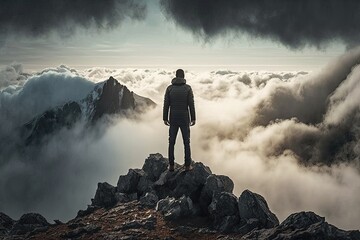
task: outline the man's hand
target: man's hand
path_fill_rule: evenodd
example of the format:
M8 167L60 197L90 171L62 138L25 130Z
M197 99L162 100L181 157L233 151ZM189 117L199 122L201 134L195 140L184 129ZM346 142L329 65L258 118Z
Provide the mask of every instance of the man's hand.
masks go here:
M169 121L164 121L164 123L166 126L170 126L170 125Z
M195 120L193 121L191 121L190 126L194 126L196 122Z

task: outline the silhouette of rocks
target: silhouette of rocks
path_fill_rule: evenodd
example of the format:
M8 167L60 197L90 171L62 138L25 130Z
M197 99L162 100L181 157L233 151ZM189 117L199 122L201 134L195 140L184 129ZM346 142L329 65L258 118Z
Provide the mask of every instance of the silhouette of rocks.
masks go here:
M109 207L110 207L116 204L117 200L115 195L116 191L116 187L113 186L106 182L102 183L98 183L98 187L96 191L96 193L94 199L92 199L92 205L98 206Z
M356 239L360 239L360 231L347 231L341 230L327 223L324 218L319 216L312 212L300 212L292 214L286 219L278 226L273 228L256 230L252 231L244 236L242 237L245 239L274 239L285 240L306 239L310 240L325 239L334 239L339 240Z
M258 227L263 228L271 228L277 226L279 223L279 221L275 214L272 213L269 208L265 199L260 195L252 192L248 190L244 190L239 199L239 208L241 220L246 223L248 220L257 219L258 221Z
M43 216L37 213L29 213L22 215L19 220L15 222L15 223L12 227L9 233L11 235L22 235L28 233L37 229L46 230L50 224L47 221Z
M122 175L120 176L117 184L117 188L118 192L127 193L132 193L137 192L137 188L140 178L145 176L145 172L141 169L129 169L128 173L126 175Z
M0 212L0 236L8 233L12 227L15 221L5 214Z

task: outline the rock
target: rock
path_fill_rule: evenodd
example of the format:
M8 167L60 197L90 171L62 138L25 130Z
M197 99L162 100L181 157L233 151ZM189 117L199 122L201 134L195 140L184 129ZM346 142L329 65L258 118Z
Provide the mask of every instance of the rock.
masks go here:
M65 224L60 220L56 219L54 220L55 224L56 225L60 225Z
M117 200L115 196L116 189L117 188L113 186L106 182L102 183L98 183L98 187L96 191L96 193L94 199L92 199L92 205L96 206L105 207L110 207L116 204Z
M1 212L0 213L0 236L2 235L6 235L10 230L15 222L13 219L12 219L7 215Z
M140 178L145 176L145 172L141 169L129 169L128 173L125 175L120 176L117 185L117 190L118 192L127 193L133 193L137 192L137 188Z
M275 214L272 213L269 208L265 199L260 195L252 192L248 190L244 190L239 199L239 203L238 203L241 221L244 223L251 219L259 219L259 226L257 227L264 228L271 228L279 225L279 221Z
M154 183L154 188L159 198L164 198L168 196L179 198L183 195L188 196L192 199L193 202L198 202L202 187L204 186L207 177L211 174L211 170L207 167L200 163L194 163L192 171L184 171L184 169L178 168L174 172L170 172L167 170L161 174L158 180Z
M97 209L101 207L98 206L88 205L87 209L85 210L79 210L77 214L76 218L83 217L92 213Z
M312 212L300 212L292 214L279 225L279 226L269 229L254 230L243 236L243 239L270 239L285 240L305 239L312 240L325 239L348 240L356 240L360 239L360 231L347 231L341 230L327 223L324 218L319 216Z
M193 203L190 197L186 197L184 194L181 198L177 199L176 199L172 197L168 197L164 199L162 199L157 203L156 210L161 212L166 220L175 220L193 215L194 211Z
M240 220L237 197L231 193L226 192L222 192L216 195L209 206L208 209L210 216L213 220L213 224L214 228L222 232L231 232L239 224Z
M118 203L125 203L133 201L138 199L138 194L136 192L131 194L127 194L118 192L115 193L115 198Z
M159 200L157 195L156 194L152 192L149 192L145 194L145 195L140 198L140 202L143 206L150 207L155 207L158 201Z
M149 179L147 175L145 176L140 177L137 188L137 192L139 196L143 195L148 192L150 192L154 190L154 182L153 182Z
M232 180L228 177L223 175L218 175L212 174L207 177L204 187L202 189L200 196L199 203L202 209L206 214L207 212L209 204L213 201L212 200L213 196L222 192L227 192L232 193L234 186L234 184Z
M146 159L144 164L142 168L147 175L149 179L153 182L157 181L162 173L168 169L168 164L169 166L168 160L163 157L160 153L155 153L157 154L150 154L148 158Z
M77 228L66 233L61 235L61 237L66 238L71 238L71 239L80 237L81 236L84 234L88 234L89 235L93 234L97 232L101 229L101 227L94 224L88 224L90 225L85 225L87 226Z
M41 215L37 213L29 213L22 215L18 221L14 224L9 233L11 235L22 235L30 232L38 228L48 227L50 225L45 218Z
M201 163L195 163L192 170L190 171L181 171L177 174L176 179L176 186L174 190L173 191L173 195L176 199L177 198L183 195L188 196L195 202L198 202L200 195L202 189L206 181L207 177L211 174L211 170L207 167Z

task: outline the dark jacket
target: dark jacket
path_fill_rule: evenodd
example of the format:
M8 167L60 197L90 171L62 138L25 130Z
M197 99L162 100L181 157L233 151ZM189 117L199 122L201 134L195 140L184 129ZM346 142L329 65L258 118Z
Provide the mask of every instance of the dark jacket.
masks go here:
M196 121L194 102L194 98L192 88L187 84L185 78L176 78L172 79L172 85L168 86L165 93L163 111L163 121L170 121L170 124L188 124L192 121ZM169 108L170 110L170 118L169 115Z

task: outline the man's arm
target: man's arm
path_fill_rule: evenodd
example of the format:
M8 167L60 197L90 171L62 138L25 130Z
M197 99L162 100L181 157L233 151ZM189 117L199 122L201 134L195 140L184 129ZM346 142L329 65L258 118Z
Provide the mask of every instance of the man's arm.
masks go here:
M168 125L169 121L168 116L170 104L170 100L169 91L170 85L166 90L164 98L163 113L163 120L166 125Z
M188 95L188 104L190 113L190 117L191 125L195 125L196 117L195 110L194 97L193 92L191 87L190 87Z

